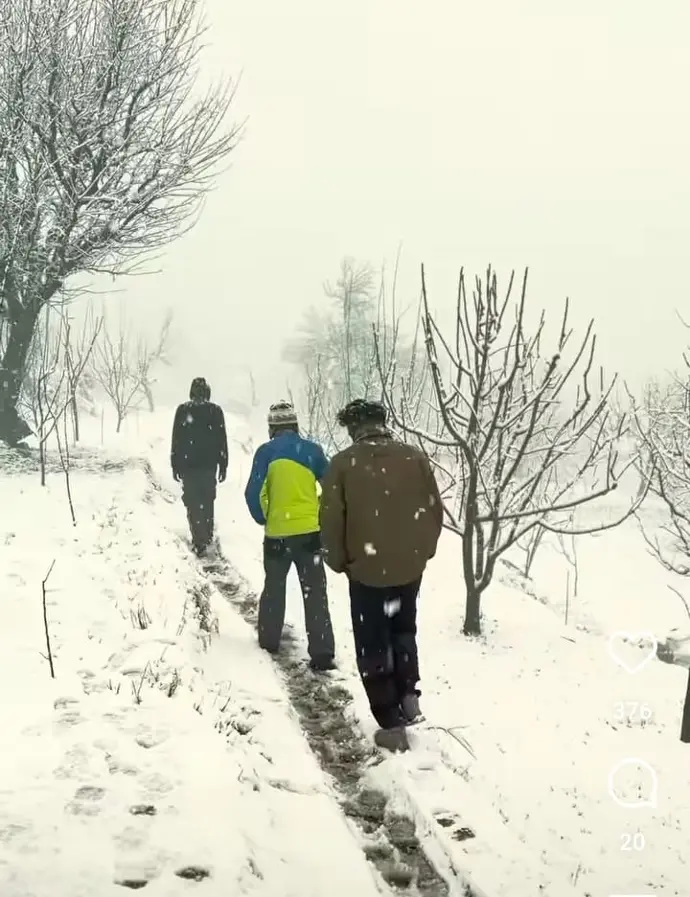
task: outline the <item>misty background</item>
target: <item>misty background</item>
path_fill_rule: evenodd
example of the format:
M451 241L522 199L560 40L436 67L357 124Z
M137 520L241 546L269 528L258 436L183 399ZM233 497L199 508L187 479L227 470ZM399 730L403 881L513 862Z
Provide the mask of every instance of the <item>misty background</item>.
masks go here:
M219 401L246 386L246 371L252 368L263 403L285 396L290 370L280 357L285 340L298 328L310 306L324 306L323 281L336 280L343 255L391 267L400 248L399 302L415 301L419 294L419 264L425 262L431 304L442 313L453 308L460 265L473 275L492 263L504 285L512 268L530 267L529 305L536 312L545 307L555 325L564 297L570 296L575 325L595 315L601 361L636 387L647 377L677 364L688 337L674 313L688 310L685 262L690 233L690 131L684 103L690 76L690 6L677 0L654 6L637 0L556 4L542 0L493 0L481 4L352 0L343 6L316 0L207 1L206 71L211 79L225 73L240 77L233 119L248 118L245 135L194 229L149 267L159 274L97 283L98 290L115 291L106 305L109 318L118 314L116 296L133 328L154 333L168 308L174 313L170 353L173 367L160 372L159 401L182 400L194 375L207 376Z

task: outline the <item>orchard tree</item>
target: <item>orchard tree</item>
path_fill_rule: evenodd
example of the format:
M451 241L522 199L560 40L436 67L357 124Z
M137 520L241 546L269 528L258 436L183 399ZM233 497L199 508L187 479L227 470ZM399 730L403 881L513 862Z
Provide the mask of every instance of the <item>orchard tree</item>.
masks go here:
M145 400L149 411L155 410L153 391L157 364L168 364L167 347L172 316L169 312L165 317L156 340L151 343L142 336L136 337L122 318L116 331L108 325L107 318L103 318L104 325L97 337L89 362L88 369L91 380L109 400L116 415L116 432L120 433L123 422L130 412L140 407Z
M377 284L377 273L371 265L349 257L342 260L339 275L335 283L324 283L324 294L329 304L323 310L311 308L306 315L299 333L286 345L285 358L297 367L300 380L299 404L304 412L306 431L332 451L340 449L347 437L337 428L336 412L354 398L381 398L381 383L378 375L375 336L379 338L381 350L387 366L393 357L405 357L405 349L399 337L400 314L396 305L397 259L391 285L387 282L385 268L381 273Z
M134 260L165 246L192 226L204 195L213 185L219 166L236 145L240 128L225 123L234 88L228 83L200 95L197 85L202 29L199 0L11 0L0 7L0 315L0 439L13 444L29 433L18 412L18 399L32 337L42 309L69 288L75 275L132 273Z
M544 311L531 334L525 320L527 270L517 297L512 274L504 296L499 296L496 274L489 268L485 279L476 278L474 292L468 300L464 271L460 275L453 338L443 335L430 309L422 265L421 325L424 337L426 364L433 388L434 408L416 399L406 382L398 382L398 401L391 387L391 376L379 363L386 401L397 429L426 452L435 467L444 500L445 526L461 538L466 607L464 630L467 635L481 634L480 597L490 585L498 558L536 527L556 533L585 534L617 525L640 504L642 493L621 518L604 522L583 518L583 508L613 492L632 460L621 460L618 449L626 427L624 418L612 426L607 405L616 378L607 383L594 367L596 341L591 321L580 340L575 341L565 304L553 349L547 353L541 348L546 321Z
M690 356L686 353L684 357L684 369L672 373L667 381L651 381L645 387L641 403L631 399L635 429L644 464L653 471L650 484L650 493L655 501L656 509L651 526L639 512L637 519L648 548L666 570L681 577L690 577Z

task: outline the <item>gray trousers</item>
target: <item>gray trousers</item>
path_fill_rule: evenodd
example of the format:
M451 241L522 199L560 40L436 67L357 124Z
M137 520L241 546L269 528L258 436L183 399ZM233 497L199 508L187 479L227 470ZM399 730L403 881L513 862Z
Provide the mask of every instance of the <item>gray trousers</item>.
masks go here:
M214 506L216 495L216 469L189 470L184 473L182 479L183 488L182 499L186 509L192 542L196 550L205 548L212 542L214 531Z
M264 588L260 598L258 617L258 634L260 646L271 653L278 650L284 625L286 598L286 581L291 565L295 564L303 596L305 623L308 640L308 653L312 660L334 659L334 638L327 597L327 581L321 553L320 533L316 532L310 534L290 536L282 538L265 538L263 553L265 576Z

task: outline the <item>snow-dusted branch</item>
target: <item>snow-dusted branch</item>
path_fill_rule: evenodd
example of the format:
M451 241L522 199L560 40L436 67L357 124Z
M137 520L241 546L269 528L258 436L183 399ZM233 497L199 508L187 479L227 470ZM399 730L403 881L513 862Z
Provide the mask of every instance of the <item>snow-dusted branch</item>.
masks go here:
M684 354L685 371L673 373L666 383L651 382L646 385L641 402L637 402L630 396L634 425L644 463L652 472L649 490L654 501L650 503L650 513L654 511L653 524L640 512L637 517L641 532L650 551L665 569L680 576L690 576L690 364Z
M42 486L46 483L46 448L49 440L57 431L68 410L72 409L73 419L76 423L77 392L82 374L91 354L101 322L94 323L89 319L78 340L74 340L70 321L65 306L47 305L36 323L24 370L21 398L21 406L24 413L32 422L38 443Z
M240 128L225 124L235 85L227 83L201 94L197 85L203 29L197 0L14 0L0 9L0 303L3 321L0 367L0 438L15 442L22 426L16 409L26 358L39 312L77 274L135 272L134 263L161 248L193 226L203 198L212 186L221 164L238 142Z
M335 284L324 284L324 293L330 304L323 313L313 309L307 315L300 332L286 345L285 358L297 366L301 382L298 395L303 416L307 421L309 435L323 443L328 452L337 451L347 443L347 435L335 425L337 413L347 402L357 398L380 398L381 392L373 333L378 335L386 366L392 366L396 358L405 357L406 349L399 335L400 314L396 301L398 259L390 280L383 268L377 292L375 288L375 270L368 264L345 257Z
M140 338L137 343L136 356L136 368L142 391L145 397L150 412L155 411L155 405L153 389L156 383L155 371L159 365L170 366L169 354L170 330L173 318L172 312L168 311L164 319L156 341L150 345L144 338Z
M49 664L51 678L55 680L55 675L54 662L51 643L50 632L47 609L47 584L56 562L55 558L51 563L48 570L41 583L42 610L44 627L44 633L47 653L44 655Z
M530 333L525 323L527 270L517 293L513 274L503 296L499 296L496 274L489 268L484 279L477 277L471 298L467 295L464 271L460 273L453 339L443 333L431 311L422 265L421 323L431 395L412 407L409 387L398 384L399 400L395 400L389 377L384 392L395 425L428 452L440 478L446 516L445 526L462 537L463 571L467 590L466 634L480 632L480 596L491 582L498 557L537 527L557 533L584 533L616 525L636 510L635 502L613 521L595 523L580 518L586 505L611 493L633 461L621 459L620 448L628 426L624 418L613 424L607 407L616 379L606 383L594 366L596 341L591 321L577 343L569 322L569 303L565 303L553 349L547 354L541 349L547 320L543 312Z

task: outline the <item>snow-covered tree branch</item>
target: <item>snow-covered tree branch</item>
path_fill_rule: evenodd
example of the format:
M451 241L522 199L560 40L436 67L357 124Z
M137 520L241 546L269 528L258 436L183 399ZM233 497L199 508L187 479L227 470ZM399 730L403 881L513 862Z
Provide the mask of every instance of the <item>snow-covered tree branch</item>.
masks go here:
M168 312L163 321L158 337L154 343L149 343L145 338L140 338L137 343L136 356L136 368L142 391L144 395L150 412L155 411L155 402L153 389L157 381L155 369L159 366L170 366L169 352L170 330L173 318L172 312Z
M635 428L646 467L652 470L649 490L655 506L648 511L654 511L652 526L640 512L637 517L642 534L651 552L668 571L683 576L690 576L690 362L684 355L686 370L672 375L667 383L652 381L645 386L641 404L631 399Z
M369 264L346 258L342 261L339 276L335 284L326 283L323 291L330 305L323 311L313 309L308 313L298 334L286 345L285 358L296 366L299 379L298 401L308 435L322 443L328 452L337 451L345 445L348 436L335 425L337 411L354 398L381 398L381 383L378 375L374 334L378 334L386 365L395 354L401 355L404 351L398 333L401 314L396 305L397 260L390 285L383 270L377 290L375 270Z
M425 365L432 384L432 407L426 395L413 405L409 387L399 384L397 402L389 376L384 393L396 428L423 447L434 464L443 494L447 528L461 536L466 599L465 634L480 633L480 597L492 581L497 559L526 534L538 527L557 533L586 533L615 526L636 510L634 503L614 520L604 522L581 519L582 507L611 493L633 460L622 460L618 449L627 425L624 419L611 426L607 403L616 378L608 383L594 367L596 340L591 322L578 342L569 324L569 309L566 301L552 352L545 353L542 348L546 320L544 312L530 333L525 322L527 270L517 296L513 274L503 297L499 296L496 275L490 268L484 278L476 278L474 291L468 300L464 271L460 274L453 340L442 333L431 311L422 267L421 325L425 348Z
M69 278L78 274L131 273L134 260L163 247L193 225L204 194L212 187L219 165L237 144L239 128L224 125L234 89L227 83L200 96L196 87L202 30L197 0L15 0L0 8L0 303L3 320L0 348L0 438L12 444L27 434L17 406L27 355L41 309L69 287Z
M77 392L84 369L89 362L100 327L100 320L95 322L89 317L77 342L74 338L66 307L49 304L44 309L36 324L25 367L20 403L23 413L32 422L38 443L41 481L45 486L46 466L46 446L51 436L58 433L60 424L65 422L68 410L72 412L74 432L78 434Z

